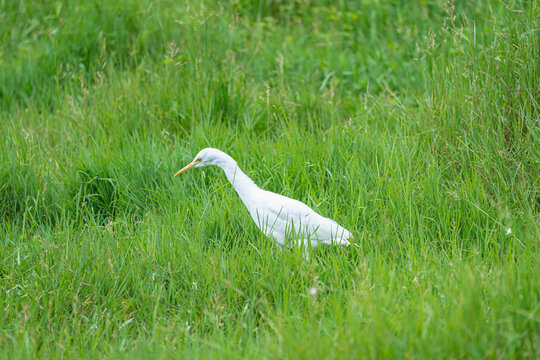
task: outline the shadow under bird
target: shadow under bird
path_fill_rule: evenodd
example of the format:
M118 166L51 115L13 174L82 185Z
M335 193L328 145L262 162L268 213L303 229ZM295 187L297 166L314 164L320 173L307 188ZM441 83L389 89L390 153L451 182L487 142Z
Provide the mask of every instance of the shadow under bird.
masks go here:
M341 226L333 220L322 216L305 204L297 200L259 188L239 167L236 161L229 155L217 149L211 148L205 148L198 153L192 162L177 172L174 176L179 175L190 169L211 165L217 166L221 168L243 202L252 218L260 230L268 237L275 240L282 247L286 245L297 244L304 247L306 251L309 246L316 247L320 244L350 246L349 240L352 236L349 231Z

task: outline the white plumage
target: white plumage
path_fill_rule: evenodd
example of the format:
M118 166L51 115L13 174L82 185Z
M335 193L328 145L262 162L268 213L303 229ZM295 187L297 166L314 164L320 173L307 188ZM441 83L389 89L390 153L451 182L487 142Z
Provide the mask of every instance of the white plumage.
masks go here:
M259 229L267 236L273 239L281 246L299 244L305 247L316 247L320 244L339 245L349 246L350 232L331 219L323 217L308 206L299 201L259 188L238 166L234 159L220 150L212 148L207 148L200 151L192 162L177 172L176 176L190 169L210 165L214 165L221 168L243 202Z

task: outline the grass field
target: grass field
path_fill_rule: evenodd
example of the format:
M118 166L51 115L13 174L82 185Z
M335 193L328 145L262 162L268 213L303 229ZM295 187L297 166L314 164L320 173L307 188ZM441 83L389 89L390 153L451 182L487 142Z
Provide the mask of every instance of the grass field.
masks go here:
M0 1L0 358L272 358L307 359L330 358L540 358L540 4L535 1L332 1L328 0L260 1L19 1ZM320 248L305 262L299 249L282 252L259 231L220 169L210 167L171 177L202 148L212 146L228 152L259 186L302 201L352 231L356 246L343 249Z

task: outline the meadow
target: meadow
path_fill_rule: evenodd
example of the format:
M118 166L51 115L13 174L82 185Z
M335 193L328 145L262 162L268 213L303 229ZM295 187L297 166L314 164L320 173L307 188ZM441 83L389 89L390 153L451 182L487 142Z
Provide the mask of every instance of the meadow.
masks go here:
M540 358L540 4L535 1L500 0L438 1L223 0L25 1L0 1L0 358L283 358L287 359L336 358ZM172 177L204 147L216 147L230 154L259 187L301 200L323 215L334 219L354 233L354 247L318 249L305 261L298 249L282 251L259 231L221 170L212 166Z

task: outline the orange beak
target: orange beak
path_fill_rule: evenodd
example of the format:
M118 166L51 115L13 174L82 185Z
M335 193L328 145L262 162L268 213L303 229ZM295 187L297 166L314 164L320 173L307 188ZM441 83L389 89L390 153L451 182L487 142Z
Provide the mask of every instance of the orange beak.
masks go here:
M175 177L191 169L200 163L201 163L201 160L196 160L194 161L183 168L177 172L174 176Z

